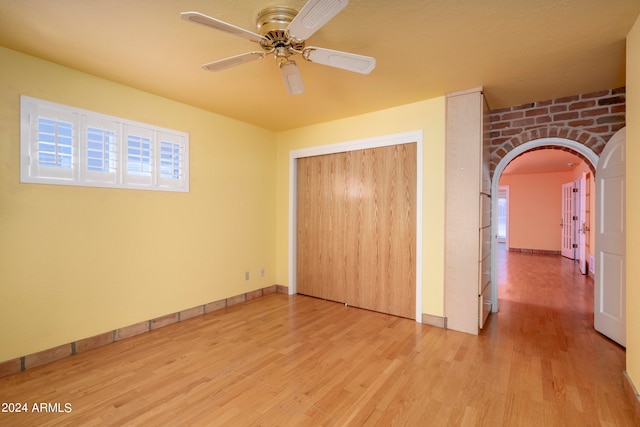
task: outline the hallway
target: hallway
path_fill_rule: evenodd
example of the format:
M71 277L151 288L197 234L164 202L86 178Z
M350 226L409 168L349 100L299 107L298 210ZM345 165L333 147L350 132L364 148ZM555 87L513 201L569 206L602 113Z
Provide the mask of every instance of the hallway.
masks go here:
M498 252L499 314L492 316L485 334L498 342L511 341L512 367L512 376L509 389L520 387L529 393L532 401L545 402L539 409L570 424L572 420L577 425L606 425L605 420L613 425L624 425L631 420L621 415L632 410L623 391L623 372L625 368L625 350L593 329L593 279L581 274L577 263L562 256L508 252L501 247ZM577 412L580 407L584 414Z

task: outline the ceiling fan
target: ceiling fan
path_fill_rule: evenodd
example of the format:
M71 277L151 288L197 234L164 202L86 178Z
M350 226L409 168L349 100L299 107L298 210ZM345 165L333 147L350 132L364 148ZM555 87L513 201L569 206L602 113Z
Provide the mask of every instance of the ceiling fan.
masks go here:
M304 94L304 86L301 75L293 56L298 54L308 61L363 74L369 74L374 68L376 63L375 58L361 55L305 45L306 40L348 5L348 0L309 0L300 11L286 7L272 7L262 10L255 19L259 33L255 33L200 13L191 11L180 13L183 19L235 35L259 44L262 50L242 54L201 65L205 69L211 71L220 71L234 66L261 59L273 53L288 92L293 95Z

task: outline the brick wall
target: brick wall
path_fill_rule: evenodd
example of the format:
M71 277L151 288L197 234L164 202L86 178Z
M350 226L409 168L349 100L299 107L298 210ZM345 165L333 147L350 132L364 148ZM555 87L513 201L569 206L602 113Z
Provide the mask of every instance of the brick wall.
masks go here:
M521 144L537 139L555 137L573 140L590 148L594 153L599 155L613 134L625 126L626 93L624 87L613 89L537 102L491 111L491 168L492 174L501 159L510 151ZM541 148L569 149L555 146ZM580 153L573 153L581 157Z

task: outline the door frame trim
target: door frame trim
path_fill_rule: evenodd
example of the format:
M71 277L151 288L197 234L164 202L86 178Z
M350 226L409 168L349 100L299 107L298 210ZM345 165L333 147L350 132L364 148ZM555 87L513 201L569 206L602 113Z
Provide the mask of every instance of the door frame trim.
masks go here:
M535 148L555 146L568 148L583 155L591 164L595 171L599 158L599 156L593 152L590 148L578 142L566 138L550 137L531 140L516 147L505 155L500 161L496 167L492 179L492 194L497 194L500 178L504 170L509 163L518 156ZM497 233L493 233L492 239L491 282L491 294L492 312L498 312L498 283L497 260L498 256L497 241ZM497 224L497 196L492 199L492 224Z
M288 262L289 266L288 275L288 291L290 295L297 294L296 272L297 262L296 252L297 244L297 159L307 157L374 148L412 143L416 143L416 246L415 250L416 256L416 315L415 320L421 323L422 313L422 297L423 243L422 239L423 217L423 132L420 130L403 133L393 134L376 137L298 149L290 151L289 170L289 217Z

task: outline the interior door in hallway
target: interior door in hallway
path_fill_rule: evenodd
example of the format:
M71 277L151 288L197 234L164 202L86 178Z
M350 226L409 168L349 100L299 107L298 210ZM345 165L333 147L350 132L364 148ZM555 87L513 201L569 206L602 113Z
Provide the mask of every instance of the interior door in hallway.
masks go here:
M575 195L574 191L575 187L575 182L571 182L562 185L562 208L561 231L561 255L570 259L575 259L575 249L574 245L575 241L575 223L576 219L575 214Z
M596 184L596 226L595 249L594 312L594 328L603 334L621 345L626 347L626 237L625 208L625 165L626 161L625 146L626 135L624 127L610 139L600 156L595 174Z
M588 226L587 217L587 176L586 172L583 172L581 177L576 182L578 189L578 217L577 244L577 255L579 262L579 267L582 274L587 274L587 230Z
M297 159L297 292L303 294L346 303L353 306L410 318L415 318L416 257L416 143L411 143Z

